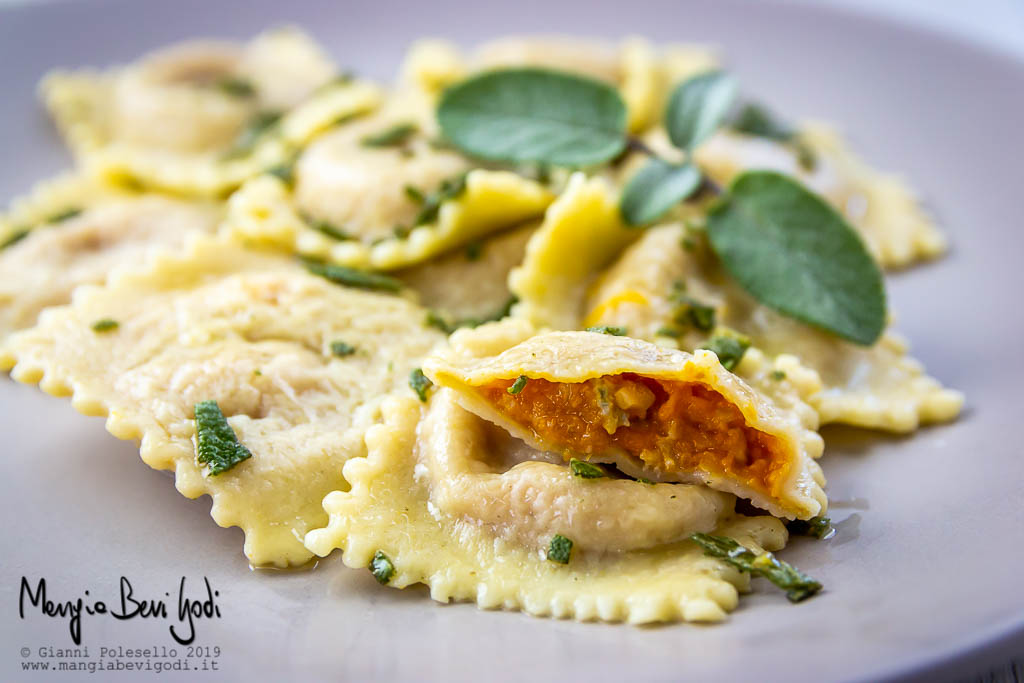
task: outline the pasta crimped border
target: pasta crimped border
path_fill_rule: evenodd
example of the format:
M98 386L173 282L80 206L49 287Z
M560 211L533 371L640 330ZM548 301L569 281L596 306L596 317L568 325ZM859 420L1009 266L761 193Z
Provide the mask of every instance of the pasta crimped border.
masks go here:
M212 496L210 515L219 527L240 527L246 535L244 552L254 564L284 567L303 565L312 555L298 546L299 551L285 556L265 557L253 553L253 538L259 535L259 527L246 523L239 509L228 506L217 493L204 485L202 472L195 466L194 448L185 449L171 440L159 424L118 412L104 400L89 391L82 381L73 378L50 359L28 362L14 351L15 334L0 342L0 371L10 371L11 377L20 383L37 385L46 393L56 397L69 397L73 408L82 415L106 418L105 427L110 434L122 440L133 440L139 443L141 460L152 469L174 471L176 488L185 497L195 499L205 494ZM40 315L41 322L98 295L107 288L121 286L137 278L180 266L183 262L197 260L220 264L219 247L228 246L240 253L246 250L226 241L198 233L192 233L181 252L165 248L155 248L144 260L144 265L126 264L113 270L105 285L82 285L73 292L71 303L46 309ZM279 261L280 257L274 254L256 255L269 261Z
M369 456L348 461L343 470L352 490L332 492L323 500L330 519L328 527L308 532L305 545L317 555L325 556L337 548L343 548L343 563L354 568L368 567L379 551L388 557L395 571L388 584L399 589L417 583L428 584L432 598L440 602L475 601L481 608L521 610L532 615L640 624L683 620L709 622L720 621L737 605L739 592L749 590L749 577L714 559L705 557L695 545L686 542L653 550L614 556L574 558L568 567L547 560L542 554L505 542L470 521L447 518L432 508L425 485L416 479L414 450L421 407L414 399L394 396L382 404L383 423L370 428L365 436ZM717 530L754 549L779 549L785 544L786 531L775 519L738 517Z
M415 264L456 246L540 215L554 199L553 193L541 184L511 172L476 169L467 173L464 191L456 197L442 202L436 221L413 228L407 236L390 238L376 244L368 244L357 240L343 241L335 240L313 229L300 214L288 186L275 176L261 176L250 180L230 198L228 212L222 231L237 241L266 245L296 252L305 257L325 260L339 265L380 270L391 270Z

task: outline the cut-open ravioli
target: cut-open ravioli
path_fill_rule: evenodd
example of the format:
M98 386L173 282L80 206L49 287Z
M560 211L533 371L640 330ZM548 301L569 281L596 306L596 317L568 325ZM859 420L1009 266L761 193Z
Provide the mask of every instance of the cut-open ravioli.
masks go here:
M460 409L442 390L432 399L427 417L420 423L421 405L413 399L391 398L383 405L384 422L367 431L368 457L349 461L343 470L352 490L332 492L323 502L331 523L306 535L306 545L321 557L340 547L348 567L366 567L377 560L377 578L399 589L418 582L428 584L435 601L470 600L485 608L520 609L536 616L643 623L678 620L719 621L738 603L738 591L749 589L749 577L704 554L690 542L680 542L615 553L573 549L566 566L547 558L545 552L463 514L443 511L432 501L435 475L445 476L424 462L432 459L475 458L488 447L486 423ZM786 530L774 517L723 516L714 532L732 537L752 549L779 549L785 544ZM598 495L585 489L591 482L572 482L567 468L560 467L565 491L584 497ZM705 502L692 502L697 517L728 512L711 499L724 495L712 493ZM502 477L483 463L470 463L481 479ZM635 510L625 516L645 520L644 511ZM609 523L621 510L605 508ZM638 482L622 482L619 486L650 488ZM683 485L658 484L653 489L679 487ZM519 499L525 501L529 492L519 491ZM579 503L583 507L595 507L592 501ZM499 508L509 503L494 501Z
M81 284L101 284L114 267L139 262L151 249L180 247L191 232L213 232L221 217L221 208L211 204L178 200L157 195L126 193L76 175L62 177L42 184L24 200L15 202L10 213L3 218L0 233L5 245L0 252L0 338L16 330L30 327L44 308L70 302L73 289Z
M480 357L457 350L426 359L423 370L434 383L455 389L464 408L501 426L535 448L599 462L610 462L629 475L660 481L698 483L751 500L756 505L780 517L807 519L821 514L827 508L822 471L806 448L801 418L765 399L722 366L715 354L704 350L691 354L631 338L591 332L551 332L533 337L494 356Z
M779 390L794 389L817 410L823 423L836 422L900 432L912 431L921 424L952 419L958 414L964 398L926 375L918 362L907 356L907 344L890 330L871 347L860 347L782 315L756 302L728 277L699 235L689 235L683 225L670 224L653 228L626 251L593 288L589 303L590 312L581 324L625 326L631 335L691 349L705 342L711 331L694 326L687 313L694 304L712 309L717 322L748 336L755 348L789 365L778 382ZM806 377L808 370L816 372L820 381ZM746 370L742 364L735 370L742 375Z
M362 431L375 420L382 396L405 386L410 371L444 335L423 325L424 311L402 297L339 286L313 275L291 260L205 239L192 240L184 256L164 254L142 269L116 271L104 287L79 288L70 306L46 310L35 328L11 335L0 354L0 367L13 368L12 376L22 382L38 382L47 393L72 396L73 406L87 415L108 415L107 429L118 438L141 439L141 458L153 468L175 470L178 489L187 497L213 496L212 517L222 526L239 525L246 533L245 552L254 564L297 565L311 557L301 543L304 533L327 522L320 503L326 493L344 487L340 469L346 459L363 453ZM195 459L193 410L196 402L215 400L252 456L221 475L206 475Z
M92 171L111 179L178 193L218 196L238 186L244 179L287 160L315 134L336 120L373 109L380 95L369 83L337 79L337 68L311 39L295 29L281 29L260 35L245 45L207 41L179 44L153 54L132 65L103 72L56 72L47 76L40 88L47 105L74 154Z
M900 178L871 168L858 158L835 131L821 124L811 124L799 132L800 147L770 139L731 132L720 132L698 148L695 158L699 165L719 183L726 184L742 170L767 169L782 172L800 180L832 204L860 234L869 250L883 267L900 267L940 255L946 248L946 240L923 210L919 201ZM801 163L801 148L813 154L813 164Z
M453 248L541 214L554 197L543 185L510 172L475 169L466 174L461 191L440 202L435 215L428 221L412 228L405 234L394 235L375 243L350 238L343 226L329 225L303 215L289 186L274 176L261 176L246 183L230 200L225 230L238 240L272 246L341 265L391 270L413 265Z

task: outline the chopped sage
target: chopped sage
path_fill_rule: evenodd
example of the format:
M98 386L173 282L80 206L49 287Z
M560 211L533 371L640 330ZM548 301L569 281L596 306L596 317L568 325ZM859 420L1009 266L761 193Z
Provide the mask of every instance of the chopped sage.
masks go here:
M53 215L46 219L45 223L54 224L64 222L80 215L83 213L83 209L75 207L71 207L64 210Z
M562 564L568 564L570 560L573 546L573 541L557 533L550 542L547 554L547 559L554 562Z
M353 354L357 351L355 347L341 340L334 340L330 345L331 353L337 357L345 357Z
M767 551L756 553L748 549L731 538L700 533L696 533L689 538L703 549L706 555L721 559L737 569L767 579L780 588L786 591L786 597L792 602L799 602L814 595L822 589L821 583L801 572L791 565L776 558L772 553Z
M245 127L238 135L232 147L227 153L226 158L235 158L249 154L264 135L268 134L277 124L282 116L282 112L274 111L261 111L252 116Z
M197 445L197 462L206 465L209 476L216 476L228 470L252 456L251 452L238 441L237 437L215 400L207 400L195 404L194 411Z
M361 139L361 145L368 147L397 147L405 144L411 136L417 132L417 126L410 122L402 122L394 125L376 134L366 136Z
M670 296L670 300L674 302L673 319L676 324L683 325L690 325L700 331L711 331L716 325L716 311L714 307L703 304L677 289Z
M465 248L465 258L469 261L476 261L480 259L483 251L483 244L479 241L474 241L467 244Z
M349 241L355 239L354 237L343 230L337 228L327 221L319 220L307 221L310 228L335 240L342 241Z
M607 477L608 473L605 469L598 465L574 458L571 458L569 464L570 470L573 476L585 479L595 479Z
M810 536L819 539L824 539L830 536L834 531L829 517L815 517L809 520L794 520L786 523L787 530L792 534Z
M370 290L377 290L391 292L399 292L402 287L401 281L381 274L338 265L310 262L305 265L310 272L340 285Z
M119 327L119 322L109 318L104 318L94 322L91 326L92 330L98 333L103 333L115 330Z
M509 388L506 390L508 394L516 395L522 392L529 380L528 376L520 375Z
M19 242L29 235L30 230L23 228L14 231L7 236L0 244L0 250L5 249Z
M426 402L429 388L432 386L431 380L426 377L420 368L416 368L410 373L409 384L421 402Z
M451 334L458 329L465 327L474 328L486 323L502 320L510 314L511 309L518 301L517 297L513 296L508 299L504 305L493 314L480 318L471 317L454 320L450 320L441 313L435 310L429 310L426 315L425 320L426 325L437 328L447 334Z
M455 199L465 191L466 185L466 174L464 173L452 178L444 180L436 191L422 195L421 208L413 221L413 227L433 222L437 219L441 205L445 202Z
M286 162L277 164L266 169L265 173L276 177L289 186L294 185L294 162Z
M256 89L249 80L235 76L227 76L217 81L216 86L223 93L233 97L244 98L253 97L256 93Z
M374 555L370 563L369 569L374 577L380 584L384 585L388 584L395 574L395 568L389 557L378 549Z
M613 336L627 336L627 328L622 326L616 326L603 325L599 326L595 326L589 327L584 331L605 334Z
M728 371L732 371L738 366L750 345L749 338L731 331L723 329L708 340L699 348L710 350L717 355L722 366Z

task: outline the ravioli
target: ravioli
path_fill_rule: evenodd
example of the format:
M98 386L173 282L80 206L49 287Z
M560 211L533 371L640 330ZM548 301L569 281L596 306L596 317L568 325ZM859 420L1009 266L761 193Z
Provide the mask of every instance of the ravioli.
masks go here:
M872 169L857 157L835 131L821 124L809 124L799 134L799 139L814 155L814 166L809 169L800 163L797 148L770 139L727 132L718 133L696 150L696 160L705 171L720 183L725 184L741 171L754 168L775 170L797 178L830 202L860 234L869 250L884 268L898 268L941 255L946 249L947 243L910 189L896 176Z
M661 116L665 102L665 91L689 77L716 68L719 60L711 49L698 45L669 44L658 49L640 37L629 37L618 44L560 36L502 37L482 44L466 57L453 44L436 40L416 42L408 52L401 71L404 83L417 85L422 91L437 94L446 86L472 72L509 67L537 67L574 72L616 85L627 107L630 132L640 132L655 124Z
M474 242L422 264L396 272L395 276L419 294L419 302L452 323L491 320L503 316L513 303L512 295L507 286L508 273L522 261L527 242L537 229L539 223L532 221Z
M402 297L338 286L277 255L249 251L205 238L192 241L185 255L164 254L140 270L123 269L112 274L106 286L79 289L70 306L46 310L35 328L12 335L0 353L0 366L21 382L38 382L47 393L71 396L74 407L86 415L107 415L107 430L119 438L141 440L141 458L154 469L175 470L177 487L185 497L212 496L212 518L222 526L240 526L246 534L245 553L253 564L300 565L311 557L301 543L304 533L327 522L320 504L325 494L346 485L340 471L345 459L364 454L362 432L377 419L381 397L406 385L409 371L444 335L422 325L424 311ZM217 476L205 476L195 458L193 410L196 402L215 399L252 457ZM93 327L98 320L115 320L114 330ZM352 347L339 354L331 349L337 341Z
M552 199L551 193L542 185L510 172L475 169L465 175L465 188L456 196L441 202L434 220L410 229L408 234L394 235L376 243L347 238L343 226L324 225L303 216L287 184L272 176L261 176L248 182L231 197L224 231L239 241L273 246L308 257L348 266L388 270L414 265L453 248L541 214ZM359 187L352 187L351 191L356 194Z
M535 448L599 462L610 462L629 475L655 480L704 484L751 500L756 505L780 517L807 519L823 513L827 506L822 471L804 447L803 426L793 414L779 410L722 366L713 352L698 351L693 355L625 337L592 332L556 332L537 335L495 356L481 358L457 353L428 357L422 369L434 383L455 389L462 407L495 423Z
M421 408L414 398L392 397L383 406L384 422L367 431L368 457L350 460L343 470L352 490L332 492L323 502L331 523L306 535L306 545L320 557L342 547L344 563L353 568L367 567L376 557L385 556L395 568L387 583L399 589L417 583L427 584L435 601L472 600L484 608L518 609L537 616L640 623L671 621L720 621L737 604L739 591L749 590L749 576L703 554L691 543L681 542L616 553L574 550L568 566L548 560L543 551L502 535L474 519L439 509L432 500L433 474L424 459L479 457L486 444L486 423L456 407L447 389L432 398L426 418L420 424ZM785 529L775 518L724 515L714 530L754 549L780 549L788 538ZM570 482L567 468L561 467L562 487L587 499L627 485L636 489L638 500L662 499L661 487L686 490L682 484L660 484L653 487L635 482L600 482L596 493L588 493L589 482ZM470 463L471 476L481 480L502 478L484 464ZM716 494L704 494L707 500L694 506L699 511L717 510ZM664 524L636 511L637 527L648 521ZM593 499L577 505L594 510ZM527 462L526 471L538 469Z
M329 123L369 110L377 105L377 89L367 83L338 78L338 69L312 40L295 29L281 29L260 35L245 45L210 41L179 44L153 54L132 65L103 72L56 72L47 76L41 87L46 104L74 154L91 172L116 181L183 194L217 197L239 185L245 179L290 159L297 149Z
M10 214L2 220L9 244L0 251L0 339L13 331L32 326L43 308L70 302L72 292L79 284L102 284L113 267L138 261L152 249L182 246L187 235L193 232L214 232L222 213L217 205L179 200L156 195L124 193L75 175L59 178L41 185L26 199L15 203Z
M516 315L532 322L536 327L576 328L587 287L598 272L612 261L618 252L638 236L637 231L628 229L621 220L616 195L607 182L600 178L587 178L580 172L571 177L566 189L548 209L540 227L529 240L522 265L509 273L508 287L520 302L514 309Z
M710 333L675 321L681 297L715 308L717 321L750 337L754 345L770 356L797 358L804 371L795 374L792 361L781 386L791 386L819 413L822 423L837 422L897 432L914 431L920 424L950 420L958 414L964 398L957 392L945 389L935 380L925 375L920 363L907 356L907 344L893 332L888 332L871 348L860 347L786 317L760 305L728 278L698 235L688 238L684 227L676 223L653 228L623 254L619 262L606 272L592 293L584 325L624 325L632 335L692 349L706 340ZM810 369L817 373L819 380L792 382Z

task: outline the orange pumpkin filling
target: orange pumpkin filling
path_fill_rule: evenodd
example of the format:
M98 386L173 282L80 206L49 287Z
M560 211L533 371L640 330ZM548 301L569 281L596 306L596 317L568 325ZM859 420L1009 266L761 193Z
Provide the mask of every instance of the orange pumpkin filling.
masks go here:
M618 447L651 468L667 474L702 471L719 476L726 476L768 496L776 497L776 486L789 468L789 458L780 439L747 426L739 409L716 391L700 383L657 379L629 373L599 377L578 383L562 383L530 378L516 395L508 392L514 380L498 380L477 390L506 417L531 430L539 441L552 445L567 455L590 455Z

